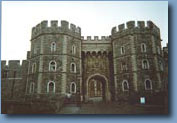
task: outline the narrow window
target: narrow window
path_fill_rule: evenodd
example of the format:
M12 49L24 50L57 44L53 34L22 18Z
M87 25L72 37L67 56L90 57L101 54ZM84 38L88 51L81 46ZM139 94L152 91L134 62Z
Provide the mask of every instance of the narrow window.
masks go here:
M123 45L121 48L121 54L125 54L125 49Z
M72 54L74 55L76 52L76 48L74 44L72 47Z
M122 83L122 87L123 91L128 91L129 87L127 79L126 81L125 79Z
M150 80L145 80L145 90L152 90L152 84Z
M48 81L47 89L47 93L55 93L55 82L51 81L49 83Z
M145 54L146 50L146 44L142 43L141 46L141 52L144 52Z
M76 86L75 82L72 82L70 86L70 92L72 93L76 93Z
M70 68L71 72L75 72L74 73L76 72L76 67L75 63L71 63L71 67L70 65L71 69Z
M51 61L49 64L49 71L56 71L56 62L55 61Z
M72 64L72 72L75 72L75 64Z
M32 68L32 73L35 73L36 71L36 63L33 63Z
M56 50L56 44L57 43L53 42L51 44L51 52L55 52Z
M142 63L142 68L145 69L149 69L149 64L148 60L143 60Z

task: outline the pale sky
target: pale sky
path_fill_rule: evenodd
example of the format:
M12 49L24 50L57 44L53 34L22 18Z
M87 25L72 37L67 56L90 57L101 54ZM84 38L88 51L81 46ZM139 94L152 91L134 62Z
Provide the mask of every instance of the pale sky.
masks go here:
M24 1L20 2L6 1L2 1L2 11L1 48L1 60L21 60L26 59L26 55L30 48L31 28L44 20L58 20L60 25L60 20L66 20L75 25L81 27L82 32L82 36L107 36L111 34L112 27L117 26L128 21L133 20L137 21L140 20L146 21L151 20L161 29L162 46L165 46L168 41L168 2L163 1L163 2L159 1L153 2L136 2L138 1L133 2L127 1L128 2L112 1L109 2L107 1L102 2L100 1L95 2L91 1L66 2L62 1L61 2L55 1L51 2L47 1L44 2L40 1L37 2L33 1Z

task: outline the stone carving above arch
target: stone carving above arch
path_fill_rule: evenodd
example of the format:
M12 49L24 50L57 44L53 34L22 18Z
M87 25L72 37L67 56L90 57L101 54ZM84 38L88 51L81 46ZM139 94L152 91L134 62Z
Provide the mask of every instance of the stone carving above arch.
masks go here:
M95 72L102 73L109 73L109 59L108 54L107 52L103 52L99 51L100 52L87 52L84 58L84 62L85 72L88 72L86 73L90 72L97 73Z

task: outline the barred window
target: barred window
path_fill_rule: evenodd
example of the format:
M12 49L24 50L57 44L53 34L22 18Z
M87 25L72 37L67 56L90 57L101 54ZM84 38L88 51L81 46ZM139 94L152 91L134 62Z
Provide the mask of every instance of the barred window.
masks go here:
M148 60L142 60L142 68L145 69L149 69L149 64Z
M57 65L55 61L50 61L49 66L49 71L56 71L56 69Z
M53 42L51 44L51 52L55 52L56 50L56 44L57 43Z

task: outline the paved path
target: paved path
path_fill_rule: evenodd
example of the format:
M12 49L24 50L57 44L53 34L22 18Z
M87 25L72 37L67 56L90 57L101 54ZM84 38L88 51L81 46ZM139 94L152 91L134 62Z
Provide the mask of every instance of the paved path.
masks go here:
M139 105L119 105L115 103L94 103L92 104L82 104L82 106L81 107L77 107L77 105L73 104L69 104L64 107L58 114L164 114L164 107L162 106L153 106L143 105L145 106Z
M62 108L62 110L58 113L61 114L77 114L79 111L81 109L74 104L67 104L66 106Z

